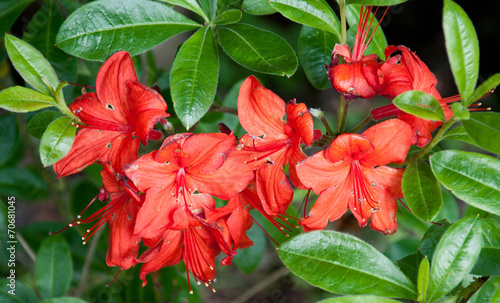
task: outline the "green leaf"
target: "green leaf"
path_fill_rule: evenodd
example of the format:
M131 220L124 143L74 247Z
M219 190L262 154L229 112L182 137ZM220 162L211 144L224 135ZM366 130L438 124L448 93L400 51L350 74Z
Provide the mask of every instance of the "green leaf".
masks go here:
M15 241L15 235L11 232L15 230L12 230L9 234L9 219L12 220L12 215L15 211L16 204L15 206L16 201L14 196L10 196L6 198L8 202L6 203L0 199L0 247L7 248L9 247L9 241ZM12 262L10 250L2 249L0 252L0 271L3 273L10 273L9 264L11 268L15 264ZM8 218L10 214L11 218ZM10 210L9 212L8 207Z
M235 9L231 9L226 11L225 11L219 15L214 19L213 23L219 25L224 25L236 23L240 21L242 16L242 11L240 10Z
M174 104L175 111L182 124L188 129L192 127L208 110L214 99L217 87L219 70L218 54L214 38L210 26L199 30L183 44L176 57L173 63L170 79L172 100Z
M0 279L0 302L5 303L35 303L39 302L39 301L34 291L16 277L14 284L13 285L11 279L6 278L4 279Z
M41 303L87 303L87 301L74 297L61 297L57 298L54 298L47 300L42 301Z
M454 118L458 119L459 120L468 120L470 117L470 113L467 107L463 106L463 104L459 102L453 102L450 107L452 110Z
M133 56L146 51L169 38L180 33L202 27L200 25L161 3L144 0L112 0L108 1L97 1L86 4L77 10L67 18L59 30L56 40L56 45L71 55L90 60L105 60L114 53L121 50L127 51Z
M8 114L0 116L0 167L5 166L11 166L15 165L15 161L12 160L16 155L21 144L19 128L16 119L15 115L11 114Z
M340 37L340 23L336 15L328 3L324 0L269 0L269 4L284 16L292 21L312 27L328 31Z
M11 27L22 12L30 3L34 2L34 0L2 0L0 3L0 41L4 36L6 32L8 32Z
M373 37L363 55L373 54L377 54L381 58L385 58L385 49L388 45L385 35L381 26L378 27ZM350 27L349 30L353 29L356 34L357 27L359 23L360 15L360 5L347 5L346 8L346 19ZM376 17L373 21L370 33L370 36L378 22ZM373 15L374 14L370 13L370 21ZM355 36L354 34L353 41Z
M456 84L460 92L464 104L469 103L474 92L479 74L479 45L476 32L471 21L463 9L452 0L444 0L443 21L443 26L447 53Z
M462 121L463 126L470 137L475 141L476 145L496 154L500 154L500 113L492 112L482 112L478 113L471 113L469 120Z
M490 93L499 85L500 85L500 73L496 73L485 81L478 87L476 89L473 94L467 101L468 102L463 102L464 106L468 107L469 105Z
M415 215L424 221L429 222L434 219L441 209L442 203L442 198L440 186L431 169L424 161L412 161L407 167L404 173L402 181L402 187L405 199L408 205Z
M255 15L265 15L272 14L277 12L277 10L272 7L267 0L243 0L242 6L242 10L247 13Z
M71 57L55 46L55 40L58 29L63 23L64 19L55 0L49 0L41 7L31 19L30 23L27 25L26 30L23 35L23 40L30 44L41 52L45 58L49 61L59 78L71 82L75 82L77 78L77 62L76 58Z
M391 299L381 297L366 295L365 296L361 295L362 296L347 296L339 297L328 299L318 302L319 303L364 303L368 302L373 303L397 303L400 301L396 301Z
M0 195L11 196L22 199L40 200L41 199L48 196L48 186L45 180L39 175L34 173L27 169L23 169L12 167L0 169Z
M473 267L480 253L482 244L481 225L480 220L477 216L465 218L452 225L444 234L438 244L433 257L428 290L428 301L433 301L438 299L445 295L455 288L469 273Z
M208 24L209 20L207 16L196 0L161 0L161 1L182 7L191 11L194 12L199 15L200 15Z
M221 46L228 56L236 62L246 68L255 71L270 74L292 76L296 70L298 65L297 58L293 50L287 42L279 36L271 32L263 30L247 24L234 24L218 28L218 32Z
M431 225L422 238L418 248L419 252L431 260L433 256L438 243L442 236L448 229L452 225L448 221L443 220Z
M468 302L471 303L496 303L500 302L500 276L496 276L494 277L490 277L486 283L479 289L479 291L474 294Z
M59 112L53 111L46 111L37 114L31 119L27 125L27 130L30 135L38 139L41 139L43 134L47 128L50 123L56 119L63 116L63 114Z
M450 222L455 222L462 218L460 215L460 211L458 207L457 200L453 194L448 190L443 187L441 188L442 194L443 205L441 210L435 219L435 221L439 221L444 219Z
M421 261L424 257L420 252L417 252L417 253L409 255L397 261L398 266L403 273L415 284L417 284L418 280L418 272Z
M47 95L25 87L19 86L13 86L0 91L0 107L13 112L21 113L35 111L44 108L53 106L57 105L55 99Z
M70 251L68 245L60 235L52 235L43 241L37 253L35 264L35 280L41 299L48 299L65 295L69 288L71 282L72 270L72 263Z
M415 285L388 259L372 246L350 235L331 231L315 231L299 235L279 246L278 253L283 262L292 272L313 285L334 293L351 295L352 294L367 294L400 298L415 299L417 295Z
M481 209L495 214L500 215L500 161L491 157L481 154L459 151L449 150L436 153L430 157L431 168L438 179L446 188L450 189L455 196L469 204Z
M382 6L386 6L399 4L407 1L409 0L345 0L345 3L348 4L358 4L365 5Z
M57 119L50 123L41 139L40 146L40 156L42 163L45 167L53 164L63 158L69 151L74 141L76 131L76 127L73 123L73 119L65 116Z
M465 129L463 125L452 129L447 132L443 138L443 140L460 140L473 145L476 145L476 143L469 135Z
M430 265L429 261L427 257L424 257L420 264L418 272L418 280L417 284L418 294L418 301L421 302L426 302L426 297L428 288L429 278Z
M474 267L471 272L471 274L485 276L500 275L500 263L497 261L500 260L500 222L490 219L481 219L481 224L483 232L483 247L481 251L477 261Z
M309 82L317 89L325 89L331 87L331 84L325 66L329 65L331 61L331 53L336 43L340 43L337 36L327 31L306 26L303 26L300 32L299 39L299 58Z
M401 94L395 98L393 100L394 105L405 112L423 119L439 121L445 121L444 111L440 103L432 96L426 93L419 91L408 91Z
M252 273L257 269L261 262L265 252L266 248L266 236L262 230L257 224L253 224L253 225L247 232L248 237L255 243L251 246L244 249L238 250L238 254L233 258L233 262L243 273L248 274Z
M46 95L52 95L52 91L55 91L59 83L59 81L54 70L50 64L43 56L41 53L29 44L11 35L5 35L5 44L10 59L14 67L27 83L28 83L40 92Z

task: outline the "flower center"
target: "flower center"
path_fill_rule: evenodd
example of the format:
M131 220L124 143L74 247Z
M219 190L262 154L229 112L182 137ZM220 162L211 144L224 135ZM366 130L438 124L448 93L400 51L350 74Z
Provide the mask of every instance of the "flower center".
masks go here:
M380 202L375 198L375 194L374 190L376 183L371 181L369 185L362 173L362 168L358 160L351 163L352 187L356 206L359 205L361 213L364 218L369 216L363 215L363 210L368 209L372 213L381 209L378 205ZM370 207L366 207L365 203ZM356 211L356 208L352 210Z

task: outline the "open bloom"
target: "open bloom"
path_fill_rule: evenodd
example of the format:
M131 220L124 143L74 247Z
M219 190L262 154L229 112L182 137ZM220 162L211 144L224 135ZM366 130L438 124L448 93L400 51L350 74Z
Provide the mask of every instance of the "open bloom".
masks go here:
M405 159L410 146L411 132L409 125L397 119L391 119L372 126L361 135L353 134L342 134L335 139L326 150L320 152L296 164L298 175L303 184L313 189L319 196L309 215L301 222L305 230L311 230L324 229L328 222L336 220L342 216L349 208L356 218L361 226L365 226L371 217L371 227L375 230L388 234L394 233L397 228L396 216L397 208L396 198L403 198L401 181L404 170L399 168L394 168L384 165L393 162L402 163Z
M293 197L293 190L283 169L284 165L289 164L289 173L293 184L300 188L304 188L297 176L295 170L295 163L306 158L300 147L302 143L309 145L320 136L320 132L315 132L312 117L304 103L296 104L294 100L287 104L278 96L264 87L260 83L253 75L245 80L241 86L238 99L238 116L241 124L248 133L240 139L240 144L232 156L243 161L256 170L256 185L258 194L262 201L262 205L265 212L272 216L285 213L287 208Z
M370 20L371 6L367 7L361 6L360 17L356 36L352 52L351 52L350 47L344 44L336 44L332 53L332 61L328 68L328 76L333 88L345 97L346 101L358 98L370 98L374 97L379 89L377 71L381 67L382 63L378 55L374 54L363 56L364 53L373 36L373 34L368 38L370 28L373 21L374 17ZM344 60L344 63L340 63L339 56ZM374 34L380 23L375 28L373 32Z
M113 55L104 63L99 72L96 81L96 93L88 93L76 99L69 107L85 126L77 133L73 146L67 155L62 159L54 164L54 169L59 177L79 172L87 166L98 160L103 163L108 163L118 172L122 172L126 165L136 159L140 142L146 144L154 126L160 119L168 116L166 103L156 91L138 83L134 67L129 53L122 51Z

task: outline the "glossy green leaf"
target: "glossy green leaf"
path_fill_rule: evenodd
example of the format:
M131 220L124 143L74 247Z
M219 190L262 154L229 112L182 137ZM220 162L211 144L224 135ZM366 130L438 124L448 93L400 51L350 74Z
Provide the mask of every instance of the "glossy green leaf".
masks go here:
M463 104L459 102L453 102L450 107L453 113L453 117L459 120L468 120L470 117L470 112L467 107L463 106Z
M87 303L87 301L74 297L60 297L58 298L54 298L42 301L42 302L39 303Z
M219 25L223 25L232 24L236 23L240 21L242 16L242 10L232 9L223 12L214 19L213 23Z
M262 230L257 224L253 224L253 225L247 232L248 237L255 243L253 245L247 248L238 250L238 254L233 258L233 262L243 273L248 274L252 273L257 269L261 262L265 252L266 248L266 236Z
M438 244L434 253L430 275L429 285L427 297L429 301L437 300L451 291L467 276L473 267L480 253L482 244L481 223L479 218L476 216L465 218L452 225L443 235Z
M14 213L15 215L16 199L13 195L6 198L7 204L0 198L0 247L7 248L10 241L15 241L15 235L11 232L15 230L12 230L9 234L9 229L8 227L9 223L8 219L9 211L7 207L11 208L10 209L10 217ZM14 267L14 262L10 261L11 259L11 255L10 250L2 249L0 252L0 272L10 273L10 267Z
M44 108L53 106L57 105L55 99L50 96L25 87L19 86L13 86L0 91L0 107L13 112L22 113L26 112L35 111Z
M219 0L198 0L203 10L209 18L211 20L212 20L216 17L219 1ZM225 1L221 0L220 2L224 2Z
M280 13L287 18L295 22L312 27L322 29L330 32L340 37L340 23L336 15L328 3L324 0L269 0L269 3Z
M384 255L392 261L394 262L414 253L416 251L420 241L418 239L409 237L405 237L390 244L383 252ZM401 217L398 214L398 221Z
M481 224L483 232L483 247L481 251L477 261L474 267L471 272L472 274L477 275L483 276L500 275L500 262L497 261L500 260L500 222L490 219L481 219Z
M218 28L220 43L226 53L232 59L239 64L248 69L259 72L278 75L292 76L296 70L298 65L297 58L294 51L284 39L274 33L246 24L234 24Z
M199 28L200 25L163 4L145 0L111 0L109 1L97 1L86 4L69 16L60 28L56 38L56 45L71 55L90 60L104 60L114 53L121 50L127 51L133 56L148 50L169 38L182 32Z
M470 105L474 102L485 96L489 93L491 93L499 84L500 86L500 73L496 73L485 81L478 87L476 89L473 94L467 101L467 102L464 101L463 103L466 107Z
M439 121L445 121L445 118L443 109L439 102L432 96L426 93L419 91L408 91L399 95L395 98L393 100L394 105L403 111L423 119Z
M397 264L401 271L416 285L418 281L418 273L419 267L421 260L425 257L419 252L417 252L417 253L409 255L397 261Z
M5 34L11 27L22 12L30 3L34 2L34 0L2 0L0 3L0 40L2 40Z
M54 70L48 61L43 56L41 53L29 44L11 35L5 35L5 45L10 59L14 67L27 83L28 83L38 91L46 95L51 95L51 92L56 90L59 82Z
M407 0L345 0L345 3L348 4L355 4L366 5L381 6L385 6L394 5L406 2Z
M434 219L441 209L442 203L442 197L439 183L433 174L431 168L423 161L412 161L407 167L404 173L402 181L402 187L405 199L408 205L415 215L421 219L428 222Z
M247 13L255 15L265 15L272 14L277 12L277 10L272 7L267 0L243 0L242 6L242 10Z
M337 36L327 31L306 26L303 26L300 32L299 39L299 57L305 73L310 83L317 89L325 89L331 87L326 68L331 62L331 53L336 43L340 43Z
M65 116L57 119L50 123L42 137L40 143L40 157L43 165L48 166L53 164L63 158L69 151L74 141L76 130L76 126L71 123L73 123L73 119Z
M39 200L48 196L48 186L45 180L38 174L36 174L27 169L14 167L9 167L0 169L0 195L11 196L21 199L28 199L32 200L37 199Z
M5 303L35 303L40 302L36 295L34 291L16 277L14 285L11 280L12 279L4 278L0 279L0 302Z
M68 246L64 239L59 235L52 235L43 241L37 253L35 265L35 280L39 294L42 299L48 299L65 295L69 288L71 282L72 270L72 263L70 251Z
M496 276L494 277L490 277L486 282L479 290L479 291L474 294L468 302L471 303L496 303L500 302L500 276Z
M422 238L418 248L419 252L431 260L433 256L438 243L442 236L448 229L452 225L448 221L443 220L431 225Z
M439 222L439 221L444 219L450 222L456 222L461 218L456 197L448 190L442 186L441 188L442 194L443 205L440 212L434 220Z
M26 30L23 35L23 40L35 47L51 64L59 78L65 81L75 82L77 78L77 62L76 58L69 56L61 50L55 46L55 40L57 32L64 20L56 0L49 0L41 7L31 19L30 23L27 25Z
M398 303L399 301L381 297L366 295L362 295L358 296L349 296L337 297L329 299L324 300L317 303L368 303L366 302L375 303Z
M479 72L479 45L476 32L471 21L463 9L452 0L444 0L443 19L443 26L447 53L456 84L460 92L464 104L469 103L470 98L473 94L475 89Z
M208 22L209 20L207 16L199 4L196 0L161 0L161 1L182 7L187 9L201 16L204 20Z
M0 167L5 166L13 166L12 158L16 156L15 154L22 143L20 137L19 127L17 123L15 115L11 114L8 114L0 116Z
M385 35L381 26L378 27L373 37L363 55L376 54L381 58L385 59L385 49L388 45ZM347 5L346 8L346 19L351 29L355 29L354 34L357 30L360 16L360 5ZM373 21L372 26L370 32L370 36L373 31L378 23L376 17ZM373 15L371 12L369 21Z
M192 127L208 110L214 99L217 87L219 70L218 54L214 38L210 26L199 30L183 44L176 57L173 63L170 79L172 100L174 103L174 110L184 126L188 129Z
M315 231L299 235L279 246L278 253L283 262L292 272L313 285L334 293L350 295L359 294L367 294L400 298L415 299L417 295L415 285L388 259L372 246L351 235L330 231Z
M428 289L429 277L430 265L428 257L424 257L420 264L418 272L417 288L418 292L418 301L421 302L426 302L427 290Z
M500 215L500 160L481 154L459 151L449 150L436 153L430 157L431 168L438 179L446 188L450 189L455 196L469 204L489 212Z
M27 130L30 135L38 139L41 139L43 134L51 122L60 117L64 115L60 112L52 111L46 111L37 114L31 119L27 125Z
M454 128L448 131L443 138L443 140L460 140L469 143L469 144L476 145L476 143L469 135L463 126L463 125Z
M500 113L492 112L480 112L478 113L471 113L470 119L462 121L464 127L469 136L473 139L477 146L479 146L493 153L500 154Z

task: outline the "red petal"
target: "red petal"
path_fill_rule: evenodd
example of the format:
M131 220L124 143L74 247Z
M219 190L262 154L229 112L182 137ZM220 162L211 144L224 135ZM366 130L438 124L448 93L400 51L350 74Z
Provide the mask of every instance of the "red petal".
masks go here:
M362 136L370 140L373 144L375 148L372 152L364 154L361 158L360 162L363 166L370 167L387 164L392 162L401 163L405 160L407 154L411 143L412 134L410 126L406 123L398 119L390 119L377 124L371 127L362 134Z
M238 114L239 120L244 129L251 135L269 137L276 139L287 139L288 137L284 131L284 121L281 119L286 115L285 110L286 104L282 99L271 91L262 86L258 80L254 76L250 76L241 84L238 100Z
M375 148L370 140L366 137L355 134L342 134L336 138L325 151L325 157L330 161L334 163L340 161L346 162L343 165L350 165L351 160L356 160L363 156L363 154L371 153Z
M312 117L304 103L296 104L293 102L289 102L286 108L288 125L293 129L298 137L308 146L312 144L313 140L314 129L314 125Z
M136 217L139 207L135 201L126 193L116 194L111 195L111 200L123 200L121 201L112 201L112 203L119 203L120 207L116 209L112 216L108 217L109 230L109 246L106 258L106 262L108 266L118 266L122 269L127 269L137 264L136 259L139 249L139 243L142 239L133 233Z
M167 266L171 266L180 262L182 258L184 248L183 244L184 240L183 233L182 231L168 230L163 235L163 240L159 249L154 247L144 252L141 258L146 257L153 253L153 257L147 259L149 259L142 267L140 273L140 277L143 281L143 286L145 286L147 282L145 276L149 273L157 270Z
M136 133L143 145L146 145L151 131L160 119L169 116L166 112L167 106L161 95L153 89L136 82L130 80L127 84L130 89L128 101L130 108L130 112L131 118L134 122L134 128Z
M96 86L97 94L102 103L106 104L110 104L113 109L115 120L120 122L122 124L128 124L128 119L130 110L128 103L129 88L127 86L127 82L132 81L138 81L130 54L124 51L121 51L114 54L105 62L99 71L96 81Z
M211 173L218 169L223 165L224 161L228 155L236 146L236 137L233 135L228 135L220 133L208 133L204 134L196 134L186 139L182 146L182 150L183 154L181 166L186 168L186 172L194 175Z
M74 114L79 117L82 122L88 125L88 127L111 131L128 132L132 130L132 126L128 125L128 123L121 115L117 115L117 112L114 107L109 106L98 99L97 94L93 93L89 93L75 99L75 100L69 107Z
M286 211L293 197L293 190L288 178L284 172L282 166L265 163L259 167L256 173L256 179L257 191L262 203L264 211L271 216L275 216L279 214L286 214Z
M164 163L156 161L155 157L158 152L154 151L142 156L131 164L125 169L125 173L142 192L152 187L172 187L176 180L177 176L178 167L175 162Z
M196 279L202 282L212 282L215 277L215 257L220 253L220 249L213 235L209 229L201 227L201 228L195 227L184 230L184 261L188 270L192 272Z
M391 195L386 195L383 200L379 203L380 210L372 214L370 226L375 230L382 232L387 235L390 235L396 232L398 225L396 220L397 214L397 202Z
M350 190L347 185L349 179L344 179L342 183L328 188L321 193L311 210L308 217L301 221L305 231L324 229L328 223L336 220L342 216L347 210L348 204L347 202L350 195Z
M296 168L296 164L301 161L307 158L307 154L306 156L302 151L302 149L297 145L295 145L288 149L287 155L287 159L289 166L288 172L293 185L301 189L305 189L309 188L302 184L302 183L297 175Z
M314 155L296 164L296 168L298 176L302 183L308 188L312 188L315 193L319 194L331 186L340 185L348 176L350 169L350 165L342 162L334 163L330 162L325 156L325 151L320 151Z

